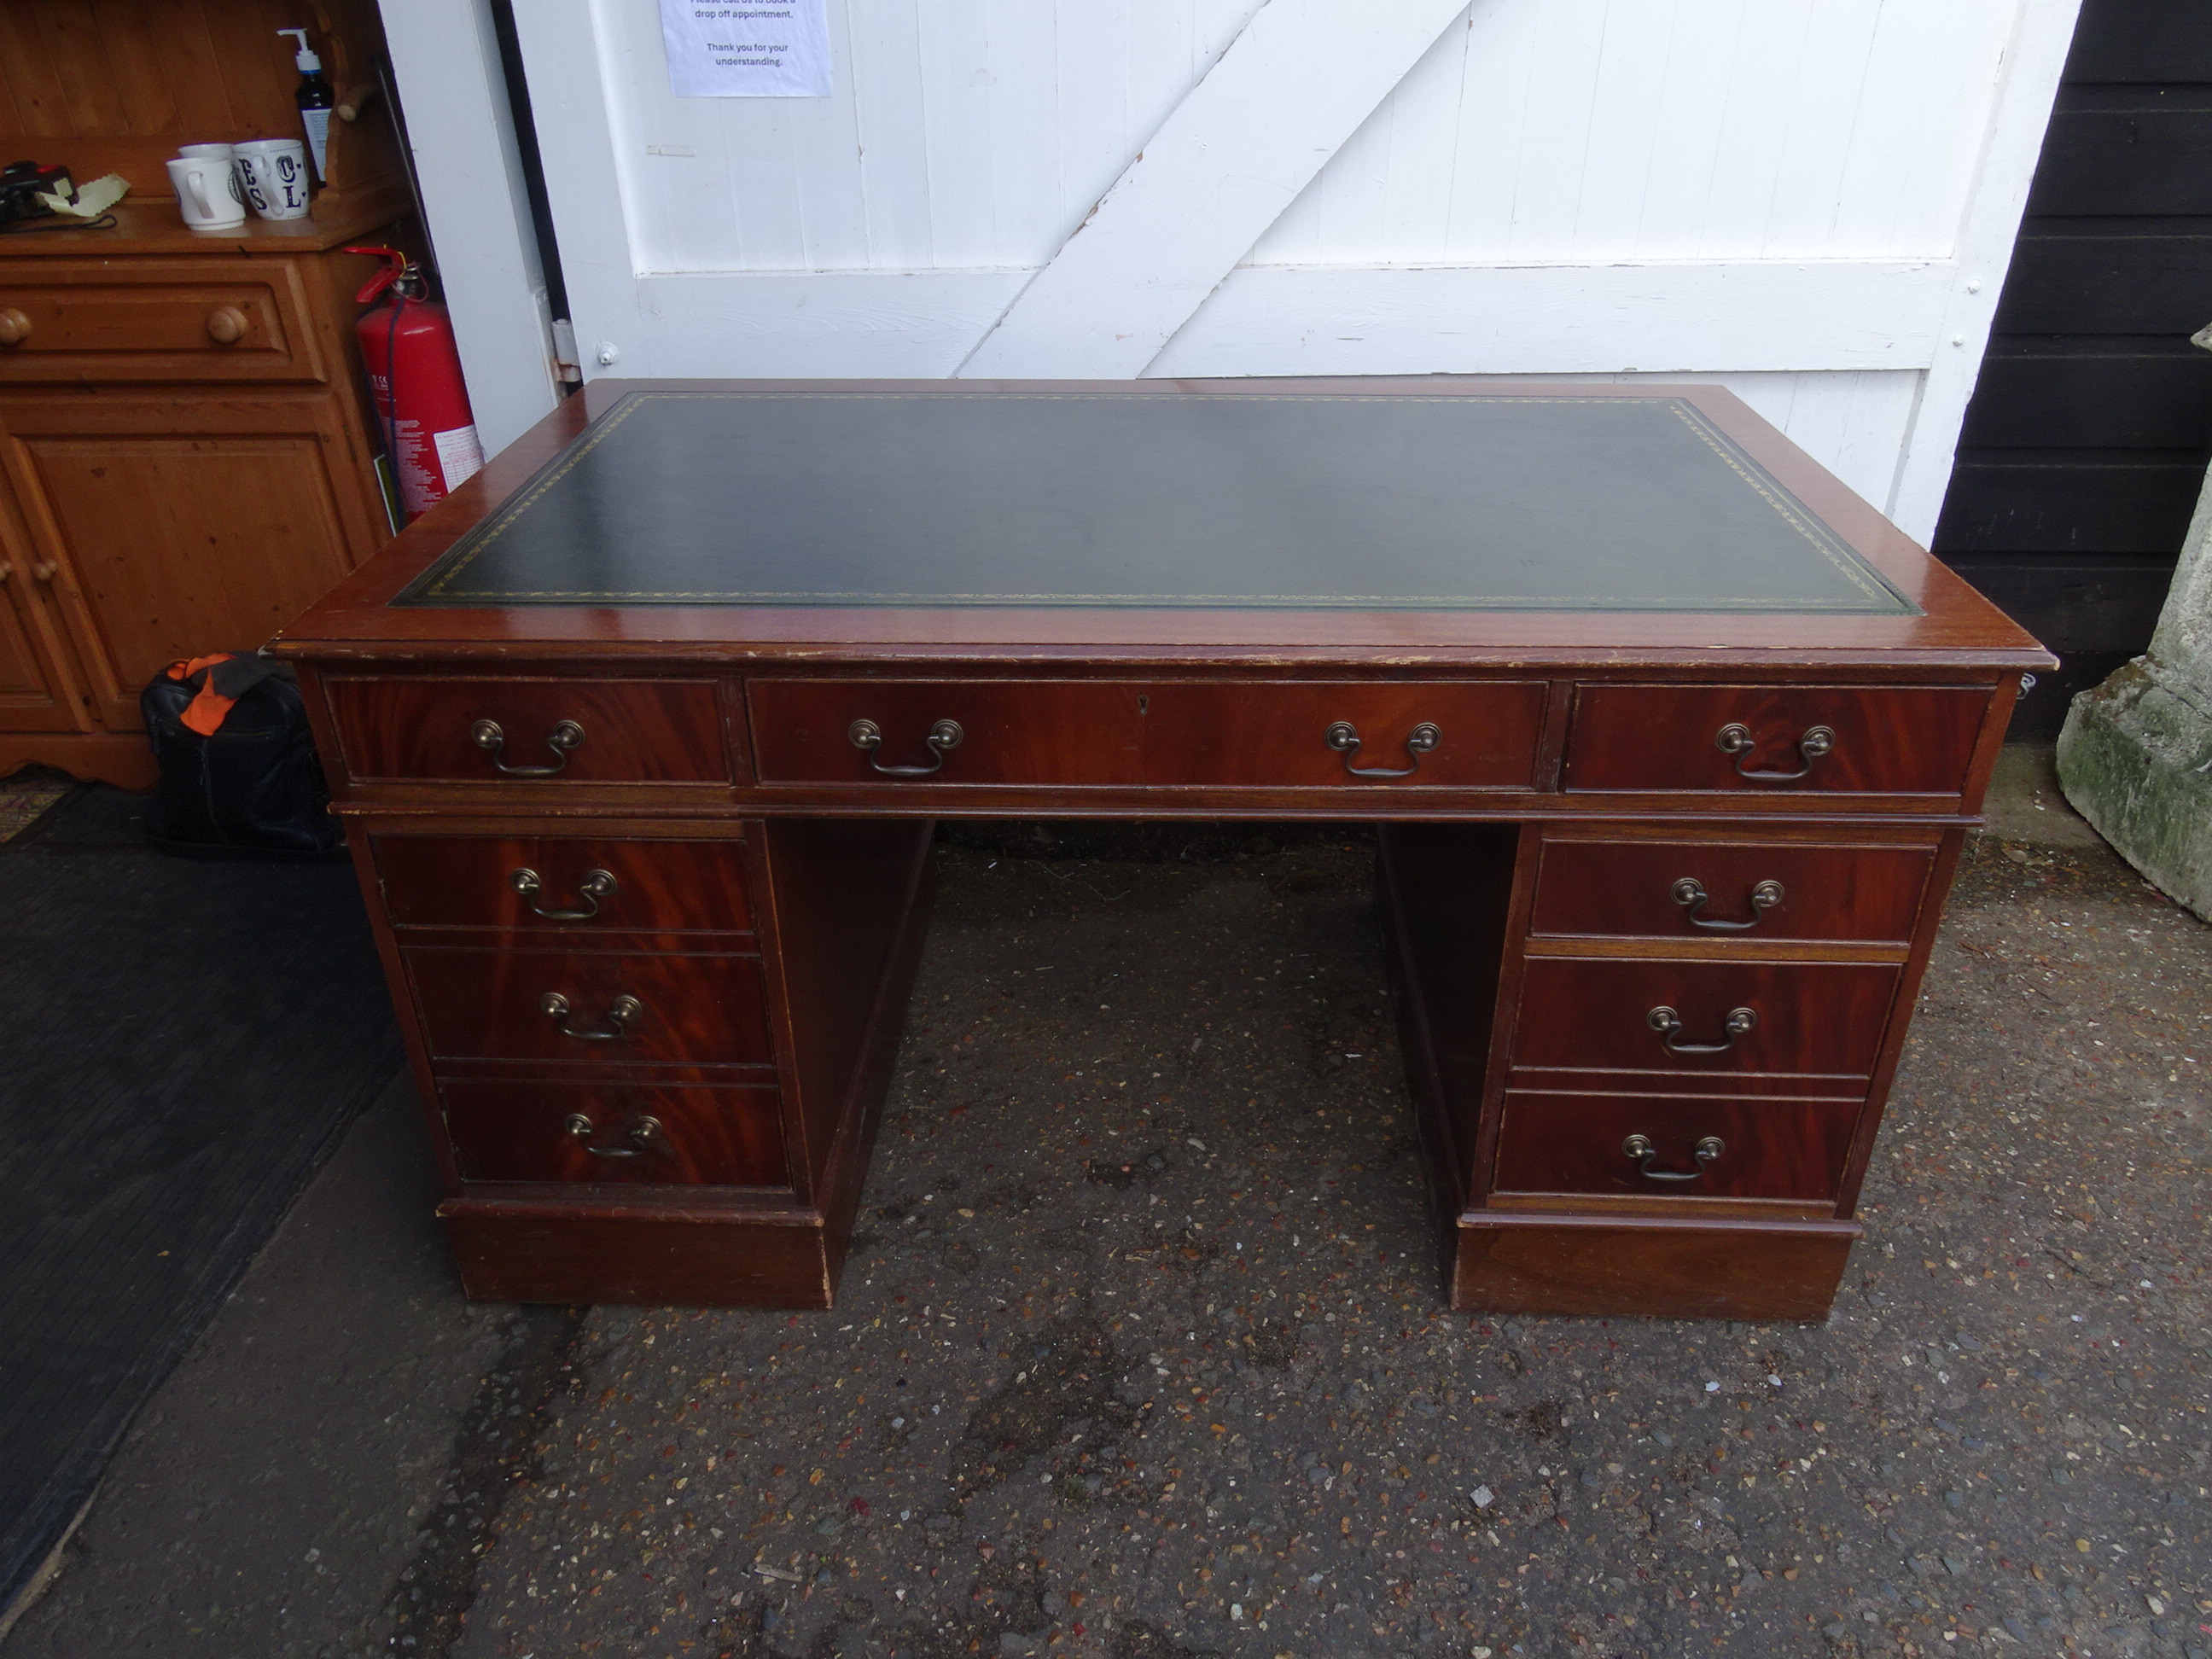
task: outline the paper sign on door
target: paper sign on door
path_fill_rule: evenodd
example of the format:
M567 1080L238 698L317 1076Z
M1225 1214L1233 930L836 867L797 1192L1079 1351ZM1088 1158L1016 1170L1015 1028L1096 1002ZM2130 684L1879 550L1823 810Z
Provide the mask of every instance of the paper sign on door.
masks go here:
M680 97L825 97L832 91L825 0L753 0L753 3L721 3L703 0L660 0L660 14L672 91Z

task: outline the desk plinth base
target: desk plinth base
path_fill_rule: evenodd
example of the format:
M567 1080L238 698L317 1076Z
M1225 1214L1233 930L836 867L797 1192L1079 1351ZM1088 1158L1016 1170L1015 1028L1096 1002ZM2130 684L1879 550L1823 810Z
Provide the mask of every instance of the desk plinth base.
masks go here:
M441 1210L466 1293L477 1301L672 1306L735 1306L818 1310L831 1306L845 1231L812 1216L768 1220L732 1213L576 1215L518 1206L479 1206L460 1200Z
M1856 1222L1686 1224L1661 1219L1471 1213L1458 1218L1446 1263L1451 1305L1455 1310L1574 1316L1651 1316L1763 1321L1825 1319L1862 1225Z

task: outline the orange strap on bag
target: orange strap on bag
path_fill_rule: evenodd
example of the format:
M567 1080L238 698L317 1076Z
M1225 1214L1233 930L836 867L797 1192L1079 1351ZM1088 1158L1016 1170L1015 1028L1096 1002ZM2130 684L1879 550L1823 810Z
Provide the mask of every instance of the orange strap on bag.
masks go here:
M173 661L167 670L167 678L182 682L204 671L208 671L200 690L180 717L185 727L203 736L211 736L221 727L237 700L237 695L224 696L216 687L216 665L234 660L234 653L224 653Z

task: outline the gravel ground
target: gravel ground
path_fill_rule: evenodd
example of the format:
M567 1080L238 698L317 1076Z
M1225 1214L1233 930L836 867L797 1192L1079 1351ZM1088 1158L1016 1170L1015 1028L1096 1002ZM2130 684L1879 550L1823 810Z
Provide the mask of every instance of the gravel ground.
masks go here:
M453 1426L443 1468L392 1476L388 1503L416 1540L396 1583L365 1557L381 1620L255 1630L179 1607L169 1654L774 1656L1442 1655L2212 1654L2212 1492L2203 1178L2212 1129L2212 932L2148 890L2111 854L2025 799L1963 869L1865 1197L1868 1232L1826 1326L1468 1317L1443 1313L1371 915L1371 844L1354 832L969 833L941 849L939 910L838 1308L830 1314L536 1309L501 1316L495 1361L471 1347L474 1393L423 1389L425 1417ZM116 1644L130 1542L96 1510L83 1555L7 1644L8 1658L156 1650ZM275 1536L240 1510L174 1551L299 1554L299 1523ZM117 1491L134 1465L192 1432L173 1408L125 1449ZM268 1435L343 1436L328 1416Z

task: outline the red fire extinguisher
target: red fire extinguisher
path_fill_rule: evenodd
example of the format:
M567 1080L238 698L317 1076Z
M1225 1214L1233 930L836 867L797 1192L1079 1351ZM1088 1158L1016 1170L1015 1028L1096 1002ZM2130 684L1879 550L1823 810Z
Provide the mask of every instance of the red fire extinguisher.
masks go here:
M428 288L420 269L400 251L381 246L356 246L343 251L380 258L387 264L356 293L357 302L368 305L388 295L388 301L363 313L354 325L406 520L411 521L482 468L483 459L447 308L423 297Z

